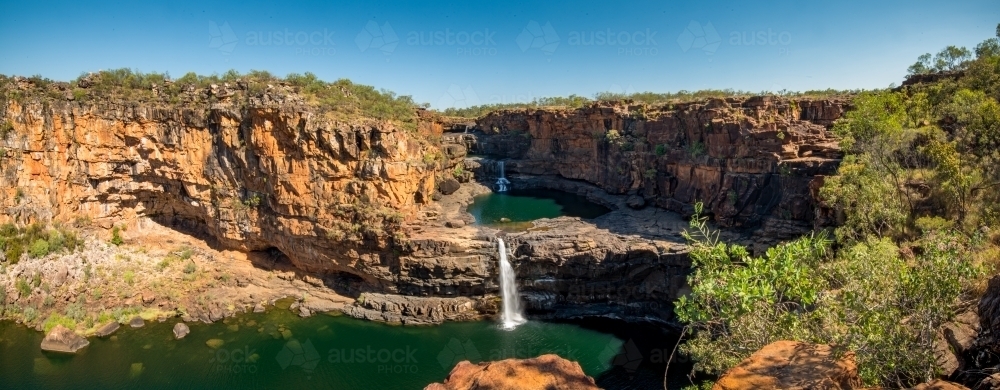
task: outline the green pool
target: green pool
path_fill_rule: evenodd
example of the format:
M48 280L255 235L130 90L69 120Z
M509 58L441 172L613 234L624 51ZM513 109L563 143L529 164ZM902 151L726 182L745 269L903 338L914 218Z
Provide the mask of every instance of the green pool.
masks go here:
M552 218L562 216L574 216L584 218L595 218L610 211L608 208L588 201L583 197L573 194L553 190L534 189L530 190L512 190L501 193L491 193L477 196L472 204L466 210L476 218L478 224L501 227L505 225L516 225L542 218Z
M580 363L586 373L596 377L605 372L623 344L618 337L576 325L532 321L512 331L501 330L492 322L449 323L430 327L392 326L340 316L320 315L302 320L287 310L276 309L266 313L245 315L214 324L192 324L190 336L174 341L171 330L174 322L150 323L139 329L122 328L112 339L90 339L91 344L76 355L54 354L40 351L41 333L10 322L0 322L0 388L36 389L213 388L251 388L420 389L432 382L443 380L456 362L467 359L474 361L532 357L546 353L555 353ZM214 350L205 344L210 339L222 340L224 344Z

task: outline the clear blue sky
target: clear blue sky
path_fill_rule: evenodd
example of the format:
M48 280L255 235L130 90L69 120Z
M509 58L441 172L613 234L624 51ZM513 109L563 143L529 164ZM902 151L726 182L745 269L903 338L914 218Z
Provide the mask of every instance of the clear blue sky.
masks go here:
M901 82L906 69L921 53L934 52L951 43L970 47L994 34L1000 15L998 0L954 1L814 1L734 2L670 1L622 3L604 0L561 2L498 2L462 1L419 4L412 1L362 1L323 3L284 3L180 1L170 3L146 2L21 1L5 3L0 19L0 74L41 75L67 81L83 72L122 67L169 73L176 78L189 71L206 74L257 69L279 74L310 71L327 80L345 78L408 95L439 108L480 103L527 101L540 96L592 95L601 91L666 91L733 88L751 91L874 88Z

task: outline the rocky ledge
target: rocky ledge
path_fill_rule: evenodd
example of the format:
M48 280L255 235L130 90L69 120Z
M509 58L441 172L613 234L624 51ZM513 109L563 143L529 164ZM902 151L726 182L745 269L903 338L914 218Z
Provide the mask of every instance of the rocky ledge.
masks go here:
M475 365L468 361L462 361L455 366L443 383L434 383L425 387L425 390L462 390L483 389L528 390L599 390L593 378L586 375L578 363L569 361L553 354L546 354L536 358L524 359L510 359L494 362L483 362Z
M75 353L79 350L89 345L89 341L75 333L71 330L62 325L57 325L46 335L41 344L41 350L48 351L66 353Z

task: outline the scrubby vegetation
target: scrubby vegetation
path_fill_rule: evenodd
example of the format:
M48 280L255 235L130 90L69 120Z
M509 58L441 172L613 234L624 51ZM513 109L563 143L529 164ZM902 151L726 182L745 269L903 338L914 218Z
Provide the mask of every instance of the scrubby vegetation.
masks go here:
M233 96L239 102L248 103L250 98L260 99L266 92L276 92L277 86L288 86L305 96L307 103L313 105L322 113L329 114L334 120L358 116L393 121L405 128L416 129L416 108L428 106L416 104L410 96L400 96L390 91L380 90L345 79L329 82L321 80L312 73L299 74L293 73L282 78L265 71L251 71L245 74L232 70L220 75L215 74L206 76L188 73L179 78L172 78L169 73L145 73L131 69L124 68L83 74L71 82L57 82L37 76L26 79L37 88L31 91L25 91L14 87L12 78L0 75L0 95L4 99L10 99L23 102L32 94L40 94L56 100L70 99L83 102L91 101L97 98L127 101L137 103L164 103L203 107L220 99L215 92L209 93L213 85L220 88L227 86L232 91L239 92ZM0 125L0 135L5 134L6 127Z
M633 93L602 92L595 94L593 98L571 95L567 97L554 97L536 98L529 102L485 104L463 108L448 108L442 111L443 115L470 118L479 117L491 112L500 110L550 107L563 108L578 108L600 101L617 101L630 100L637 103L654 104L663 104L687 102L713 98L746 97L762 95L774 95L786 97L815 98L827 98L837 96L854 95L864 91L858 90L814 90L802 92L786 91L788 90L754 92L726 89L722 90L709 90L689 91L683 90L672 93L639 92Z
M0 247L3 251L5 261L11 264L16 264L25 253L34 258L43 257L51 253L63 251L74 251L83 243L75 232L60 225L48 228L38 224L33 224L25 227L19 228L12 224L0 225Z
M975 59L963 48L949 47L933 59L923 55L909 73L948 72L950 77L937 78L930 82L910 84L897 90L860 93L853 101L854 108L833 126L846 155L836 176L827 178L819 196L842 222L837 228L770 248L765 254L752 256L745 247L723 243L706 227L698 205L686 237L693 243L691 254L695 269L689 280L692 293L676 302L678 316L690 329L681 351L696 360L695 370L719 374L770 342L786 339L828 344L856 354L862 378L870 386L907 387L938 376L933 346L939 327L978 298L988 277L1000 272L1000 150L1000 51L995 37L977 46Z

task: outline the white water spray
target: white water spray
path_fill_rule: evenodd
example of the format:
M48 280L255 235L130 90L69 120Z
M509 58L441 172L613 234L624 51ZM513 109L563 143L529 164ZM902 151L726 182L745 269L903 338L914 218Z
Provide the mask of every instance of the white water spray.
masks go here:
M499 250L500 274L500 279L503 310L501 320L504 329L513 329L526 322L521 310L520 305L515 278L515 273L507 258L507 252L505 244L502 238L497 238Z
M497 187L497 192L507 192L510 181L505 178L504 164L503 160L498 162L499 170L499 177L496 183Z

